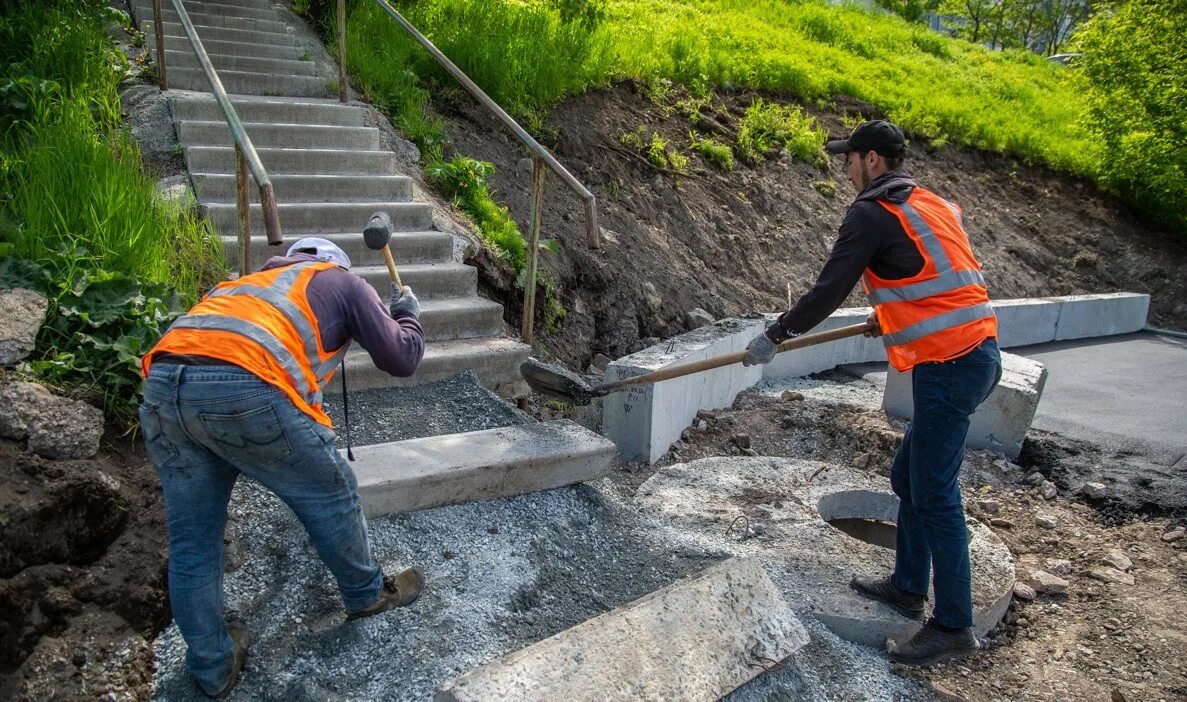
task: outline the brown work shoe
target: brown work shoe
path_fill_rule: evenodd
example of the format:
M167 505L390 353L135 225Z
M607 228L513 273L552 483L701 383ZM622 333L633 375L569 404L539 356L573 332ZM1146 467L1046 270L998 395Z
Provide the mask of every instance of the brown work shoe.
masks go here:
M384 584L382 593L377 601L365 608L347 615L347 620L353 620L375 615L393 608L405 606L412 603L418 598L425 586L424 574L416 568L409 568L394 576L384 576Z
M249 636L248 631L243 623L235 619L227 622L228 633L234 644L231 670L227 682L216 692L208 696L218 699L228 697L239 681L245 662Z

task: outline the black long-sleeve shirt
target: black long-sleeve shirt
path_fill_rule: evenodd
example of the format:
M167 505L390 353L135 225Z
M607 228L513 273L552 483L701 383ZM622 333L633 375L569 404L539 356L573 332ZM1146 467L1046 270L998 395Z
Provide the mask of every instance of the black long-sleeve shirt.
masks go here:
M879 277L891 280L907 278L918 274L924 266L923 258L897 218L876 201L882 199L897 202L904 202L916 185L906 170L898 169L884 174L873 180L849 208L839 229L839 236L814 286L799 299L791 309L783 313L767 331L767 336L777 343L810 330L826 318L841 305L868 267Z

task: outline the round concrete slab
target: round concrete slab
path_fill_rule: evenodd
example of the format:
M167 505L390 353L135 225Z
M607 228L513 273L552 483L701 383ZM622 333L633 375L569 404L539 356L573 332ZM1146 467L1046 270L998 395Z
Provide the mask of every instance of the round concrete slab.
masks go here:
M908 619L886 606L858 595L847 585L854 574L879 575L893 571L893 549L883 545L893 543L893 524L897 511L897 498L887 490L887 479L835 465L796 459L759 457L715 457L664 467L641 486L638 497L643 509L673 539L692 551L713 555L746 555L760 557L792 606L802 612L810 612L841 637L867 645L881 647L888 637L900 640L913 634L922 622ZM982 636L996 625L1008 607L1015 578L1014 561L1006 546L984 525L970 518L969 523L976 633Z

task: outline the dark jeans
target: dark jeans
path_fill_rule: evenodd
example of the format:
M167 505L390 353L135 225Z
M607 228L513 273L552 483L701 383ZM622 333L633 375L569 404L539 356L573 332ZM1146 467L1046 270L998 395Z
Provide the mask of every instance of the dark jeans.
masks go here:
M233 650L223 613L223 536L227 505L239 474L253 478L281 498L299 517L322 561L334 575L348 613L375 603L382 591L382 573L371 554L355 476L335 448L333 432L304 414L280 391L246 371L232 366L188 366L160 363L152 366L140 411L141 426L149 455L156 468L164 492L169 548L169 595L174 619L187 645L186 666L207 693L218 691L228 680Z
M958 477L963 458L970 416L989 395L1001 376L1000 353L995 339L988 339L969 353L952 361L923 363L913 368L913 417L894 460L891 473L892 490L900 499L897 530L895 582L904 591L925 595L934 570L934 617L940 624L958 629L973 625L971 574L965 519Z

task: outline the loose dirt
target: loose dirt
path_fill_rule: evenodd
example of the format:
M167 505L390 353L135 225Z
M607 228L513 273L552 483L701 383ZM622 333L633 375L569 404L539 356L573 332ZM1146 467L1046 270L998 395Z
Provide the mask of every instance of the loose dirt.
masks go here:
M855 194L841 172L836 158L826 171L775 153L755 166L739 162L736 172L724 172L692 153L690 173L682 176L657 168L619 141L622 134L641 128L661 134L672 147L688 154L690 130L728 142L736 135L741 114L757 94L748 91L720 92L692 119L680 102L688 97L675 88L662 97L629 83L571 98L557 107L546 121L541 139L597 197L606 242L599 251L588 248L581 205L554 176L547 183L542 236L558 241L559 252L542 254L542 268L557 280L565 317L556 331L538 333L539 352L550 352L576 370L585 370L598 352L614 359L691 328L688 313L699 307L718 318L786 308L788 283L793 299L809 289L830 250L842 215ZM1187 238L1147 228L1118 203L1089 184L1004 156L933 144L911 134L909 168L921 184L961 204L972 243L987 273L992 296L1001 298L1125 290L1152 293L1151 324L1187 329ZM467 97L436 102L446 115L449 138L460 153L495 163L494 190L520 224L528 221L531 165L521 146ZM471 258L481 268L483 292L505 304L508 321L518 329L523 297L505 268L481 253ZM876 109L850 99L822 107L806 107L833 135L849 133L842 121L880 116ZM780 95L762 95L765 99L786 102ZM849 304L864 304L853 294Z

